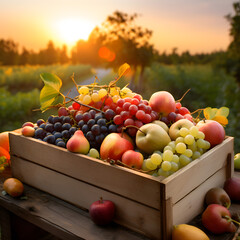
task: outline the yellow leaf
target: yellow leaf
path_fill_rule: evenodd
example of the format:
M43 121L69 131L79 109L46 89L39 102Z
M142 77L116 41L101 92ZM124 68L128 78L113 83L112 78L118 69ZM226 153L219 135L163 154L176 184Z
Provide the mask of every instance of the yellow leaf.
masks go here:
M224 126L228 124L228 119L224 116L216 116L212 119L218 122L222 125Z
M205 108L203 112L205 117L205 118L210 120L213 119L217 111L217 108L214 108L209 107Z
M118 79L122 77L129 69L130 71L130 65L126 63L125 63L121 65L118 70Z
M229 114L229 108L225 107L221 107L221 109L220 107L216 113L216 116L223 116L227 118Z

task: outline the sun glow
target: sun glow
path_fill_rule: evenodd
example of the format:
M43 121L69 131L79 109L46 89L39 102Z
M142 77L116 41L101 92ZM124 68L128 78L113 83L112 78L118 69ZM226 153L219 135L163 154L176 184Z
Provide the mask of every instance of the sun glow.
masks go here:
M59 38L65 43L69 45L72 45L76 43L76 41L81 40L79 39L86 40L87 40L90 34L94 27L93 23L90 22L90 21L82 19L76 19L70 18L68 19L63 19L57 22L56 27L56 29L59 35Z

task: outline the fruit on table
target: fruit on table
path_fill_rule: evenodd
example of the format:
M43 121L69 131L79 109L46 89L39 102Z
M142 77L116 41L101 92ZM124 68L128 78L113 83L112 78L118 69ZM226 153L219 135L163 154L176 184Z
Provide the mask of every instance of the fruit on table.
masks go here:
M228 232L235 232L237 229L233 222L229 221L230 218L231 220L231 215L228 209L225 207L218 204L209 204L203 213L202 216L202 222L205 228L215 234L220 234Z
M96 201L92 203L89 210L90 216L93 222L98 225L103 226L107 225L113 221L115 214L115 205L112 201L108 200L103 200L101 197L100 200Z
M176 140L178 136L179 138L180 136L180 129L184 127L185 128L189 129L193 126L194 126L192 122L186 119L182 119L178 121L174 123L173 123L169 129L169 135L172 140Z
M6 150L9 151L9 134L8 136L9 132L7 131L3 132L1 132L0 135L0 146Z
M22 131L22 135L29 137L33 137L35 134L35 129L31 126L25 126L24 128L23 126L21 133Z
M207 205L214 204L218 204L223 206L227 208L229 208L231 204L231 200L230 198L224 189L220 187L213 187L215 188L211 188L205 195L205 202Z
M155 151L158 150L162 151L163 149L171 140L168 134L163 128L156 124L150 123L142 126L138 131L136 137L136 145L139 149L145 153L151 154Z
M232 178L227 179L224 184L224 189L227 193L232 201L240 201L240 178L236 177L232 177Z
M125 152L124 152L122 156L122 162L127 165L133 168L140 169L141 169L144 157L143 156L141 153L133 150L129 150Z
M8 162L10 159L10 155L8 151L4 148L0 146L0 157L4 156L4 158L5 156Z
M180 224L173 227L172 236L172 240L205 240L209 240L209 237L200 229L194 226L186 224Z
M199 131L202 131L205 135L205 140L206 140L211 143L211 147L213 147L223 142L223 141L225 137L225 131L222 125L216 121L212 120L201 120L203 121L199 121L196 126L198 127Z
M3 188L6 192L7 193L11 196L14 197L18 197L22 195L24 190L24 187L21 181L15 178L9 178L5 180L3 184Z
M127 151L128 150L133 150L134 148L133 144L130 137L126 134L116 133L109 133L104 139L101 145L100 149L100 153L101 159L106 160L121 160L123 153Z
M87 154L89 152L90 146L89 142L88 141L81 130L77 130L74 134L68 141L66 146L69 151L72 152L84 154Z
M169 92L165 91L159 91L152 94L149 100L149 104L153 110L157 112L161 115L163 116L167 116L170 112L174 112L176 108L175 104L175 100L174 98Z
M235 154L234 159L234 169L239 170L240 170L240 153L236 153L238 154Z

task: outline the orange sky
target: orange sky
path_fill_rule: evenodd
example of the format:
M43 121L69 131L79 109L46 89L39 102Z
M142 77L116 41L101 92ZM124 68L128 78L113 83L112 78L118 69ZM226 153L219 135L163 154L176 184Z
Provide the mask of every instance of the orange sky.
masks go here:
M66 42L70 48L76 40L81 38L86 39L88 35L95 26L100 24L111 14L116 10L122 11L130 14L139 13L138 24L153 31L152 41L157 49L161 52L165 51L170 52L172 48L177 47L180 52L188 50L193 53L200 52L210 52L216 50L225 50L230 42L229 31L230 25L224 17L228 14L233 12L232 3L236 1L228 0L147 0L123 0L119 1L101 0L90 0L86 1L78 0L20 0L2 0L0 3L0 38L6 39L10 38L19 44L20 49L24 46L28 49L38 50L46 47L48 41L52 39L56 46L60 46Z

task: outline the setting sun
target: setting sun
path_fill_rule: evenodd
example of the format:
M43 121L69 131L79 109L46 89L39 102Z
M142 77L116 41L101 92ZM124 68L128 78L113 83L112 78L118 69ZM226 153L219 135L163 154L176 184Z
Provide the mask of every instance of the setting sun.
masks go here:
M90 34L94 27L94 23L93 25L90 21L82 19L76 19L71 18L67 19L63 19L57 22L56 25L56 29L59 35L59 38L64 42L67 44L71 45L73 44L80 39L87 40Z

